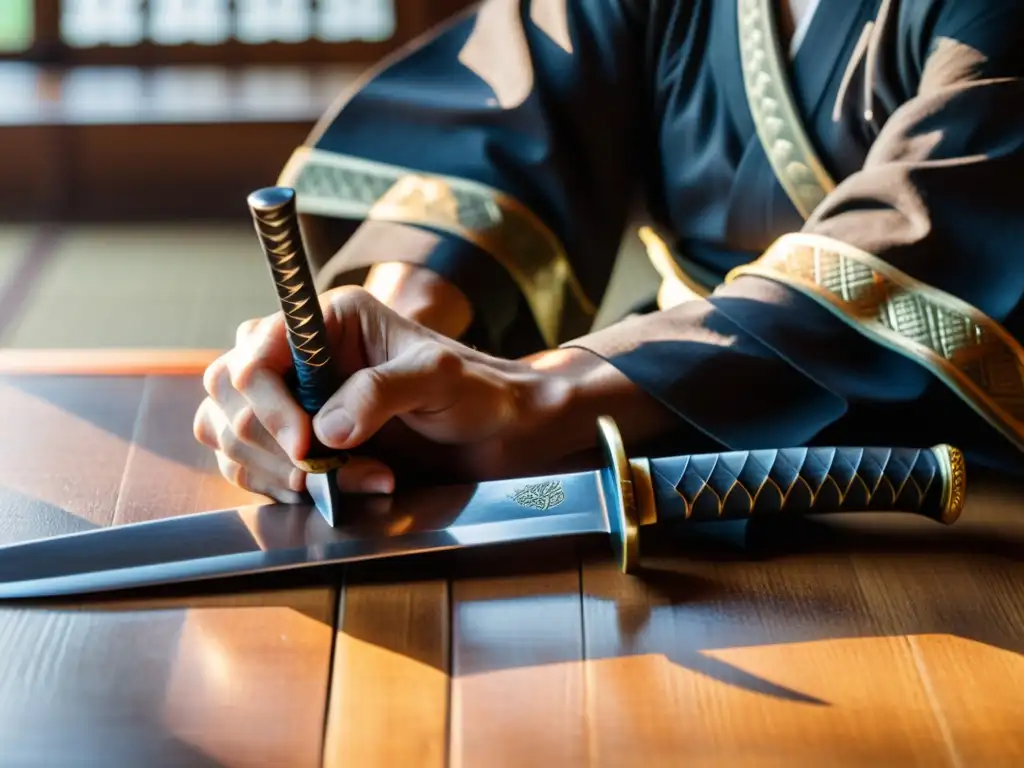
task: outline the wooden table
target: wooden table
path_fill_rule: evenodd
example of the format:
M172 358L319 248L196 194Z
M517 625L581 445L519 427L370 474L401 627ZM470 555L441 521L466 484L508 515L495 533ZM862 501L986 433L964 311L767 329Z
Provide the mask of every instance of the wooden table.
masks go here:
M226 595L52 607L0 606L0 765L20 766L526 766L837 765L1006 766L1024 763L1024 496L1011 484L969 476L968 506L953 529L914 519L878 515L798 522L777 530L749 529L746 550L675 540L653 559L650 579L628 579L597 559L539 555L522 574L380 580L349 570L338 583ZM264 500L226 486L191 433L192 415L202 396L200 372L212 353L11 353L0 356L0 543Z

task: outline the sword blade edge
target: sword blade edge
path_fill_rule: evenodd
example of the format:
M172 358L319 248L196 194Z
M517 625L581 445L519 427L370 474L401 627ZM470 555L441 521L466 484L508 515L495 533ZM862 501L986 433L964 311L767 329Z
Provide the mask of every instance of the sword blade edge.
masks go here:
M498 545L609 533L603 509L548 518L533 517L515 521L486 522L453 528L402 535L383 540L355 539L302 547L234 553L112 569L98 570L0 583L0 600L20 600L96 594L227 578L232 578L317 567L324 567Z

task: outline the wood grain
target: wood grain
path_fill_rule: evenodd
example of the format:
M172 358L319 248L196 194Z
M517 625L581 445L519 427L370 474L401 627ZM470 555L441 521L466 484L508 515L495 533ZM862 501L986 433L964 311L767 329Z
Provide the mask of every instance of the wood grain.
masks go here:
M332 588L310 588L175 600L160 599L76 604L57 608L4 607L0 613L0 733L4 764L27 766L73 765L232 766L320 766L337 591ZM215 474L202 447L191 437L191 419L203 391L196 378L8 377L0 390L4 420L16 428L0 432L0 483L4 497L31 500L15 527L4 517L3 540L19 540L63 532L77 522L97 526L196 512L209 497L242 502L244 497Z
M585 765L587 761L585 683L578 569L521 576L455 580L452 585L452 665L450 765L454 767L488 766Z
M5 512L0 518L0 544L32 537L47 536L109 524L122 483L144 385L140 378L106 379L53 379L46 377L0 378L0 500Z
M357 570L347 581L340 602L329 711L325 741L325 768L345 768L349 766L410 766L440 768L446 765L449 685L449 610L447 581L439 580L389 584L359 583Z
M127 458L124 482L115 509L113 523L141 522L175 514L184 514L238 506L270 503L269 498L240 489L224 481L219 473L213 453L197 443L192 433L192 416L205 395L201 380L194 378L150 376L146 379L130 453Z
M1021 727L1024 716L1024 655L1019 652L953 635L928 635L908 638L942 723L956 766L980 765L998 767L1024 765L1024 734Z
M216 607L197 601L171 606L155 601L120 610L85 605L65 610L3 609L0 616L0 724L5 764L20 766L74 765L79 766L139 765L156 766L318 766L333 606L326 590L258 595L258 602L233 598Z
M345 590L316 587L202 597L0 610L0 745L12 765L299 766L575 766L1015 765L1024 760L1024 565L1020 486L972 476L967 510L951 529L911 516L865 515L738 526L726 542L671 531L645 541L649 571L641 578L624 577L609 560L540 554L415 574L361 567L347 570ZM95 525L118 524L257 500L228 486L191 435L191 416L203 393L198 377L36 376L0 379L0 442L0 491L9 511L0 524L0 541L12 541Z
M583 582L590 737L593 747L591 766L616 766L725 765L944 765L950 756L910 648L899 638L883 637L859 587L851 562L846 556L820 556L810 553L763 562L738 552L734 559L701 558L698 546L690 563L671 556L658 566L667 570L647 581L626 579L609 565L592 563L583 569Z
M1018 726L1024 713L1024 575L1024 519L1020 512L1020 486L987 478L974 485L959 523L950 528L925 524L920 520L869 516L840 524L863 590L887 634L904 637L915 658L956 765L1012 765L1024 758L1024 731Z

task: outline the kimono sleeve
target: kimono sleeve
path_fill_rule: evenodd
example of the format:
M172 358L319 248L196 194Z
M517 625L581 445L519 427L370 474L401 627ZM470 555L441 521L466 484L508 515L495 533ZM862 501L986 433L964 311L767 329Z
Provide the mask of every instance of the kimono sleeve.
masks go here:
M701 434L733 449L810 444L837 432L884 443L960 442L968 457L997 455L1019 464L1024 441L1024 353L1019 342L1024 284L1024 95L1024 11L1018 2L937 2L927 18L928 35L898 42L905 68L919 67L914 91L893 105L862 168L842 181L809 218L801 231L784 235L753 262L733 271L711 297L620 325L572 342L603 356L644 389L663 401Z
M385 260L418 263L446 277L464 292L495 342L517 318L528 317L540 344L551 346L589 331L614 264L636 186L644 15L625 0L564 1L486 0L387 59L323 118L305 145L295 152L280 179L296 189L299 211L314 243L339 222L357 222L350 245L337 252L339 237L321 246L321 283L344 282L356 271Z

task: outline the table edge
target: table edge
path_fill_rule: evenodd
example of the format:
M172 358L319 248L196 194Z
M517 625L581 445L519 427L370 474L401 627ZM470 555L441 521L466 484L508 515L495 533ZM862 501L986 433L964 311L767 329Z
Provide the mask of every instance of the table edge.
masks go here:
M8 349L0 349L0 375L47 375L112 376L150 375L171 376L201 376L210 363L226 351L219 349L191 348L86 348L64 349Z

